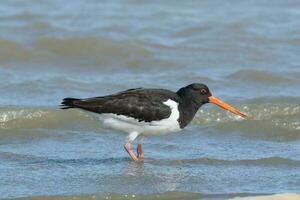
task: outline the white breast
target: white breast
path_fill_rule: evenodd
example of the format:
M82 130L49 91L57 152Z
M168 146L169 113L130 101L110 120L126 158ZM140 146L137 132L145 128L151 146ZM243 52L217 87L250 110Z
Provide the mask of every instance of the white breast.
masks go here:
M178 103L170 99L163 103L171 108L171 115L167 118L166 119L149 122L140 122L136 119L122 115L110 114L97 114L102 123L105 127L121 131L127 133L138 132L139 134L146 135L152 135L165 134L171 132L177 132L181 130L181 129L178 122L179 114L178 107Z

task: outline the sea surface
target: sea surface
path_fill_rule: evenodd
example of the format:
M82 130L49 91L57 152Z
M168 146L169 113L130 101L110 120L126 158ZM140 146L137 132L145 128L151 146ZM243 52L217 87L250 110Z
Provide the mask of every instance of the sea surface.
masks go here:
M148 0L75 0L71 1L51 0L0 0L0 199L24 198L29 200L42 199L223 199L277 194L290 199L300 199L300 0L260 0L246 1L234 0L168 1ZM162 88L176 91L181 87L194 82L206 83L214 95L249 115L249 119L243 120L213 105L205 105L200 109L192 123L179 133L144 139L145 162L133 163L123 148L126 136L115 131L103 129L94 115L78 110L60 110L59 105L63 97L76 97L80 98L104 95L135 87Z

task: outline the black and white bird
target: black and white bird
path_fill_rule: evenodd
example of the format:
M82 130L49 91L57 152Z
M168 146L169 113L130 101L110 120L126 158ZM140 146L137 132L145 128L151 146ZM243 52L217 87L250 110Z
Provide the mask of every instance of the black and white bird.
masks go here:
M194 83L181 88L176 92L163 89L149 89L139 88L131 89L110 95L83 99L69 98L63 99L62 105L62 109L77 108L92 112L97 114L104 127L117 130L128 134L124 148L135 162L143 158L142 146L138 143L137 150L137 157L131 149L131 145L138 136L157 135L181 131L184 128L191 122L199 108L204 104L209 103L215 104L231 112L244 118L247 118L244 114L213 96L206 85L198 83Z

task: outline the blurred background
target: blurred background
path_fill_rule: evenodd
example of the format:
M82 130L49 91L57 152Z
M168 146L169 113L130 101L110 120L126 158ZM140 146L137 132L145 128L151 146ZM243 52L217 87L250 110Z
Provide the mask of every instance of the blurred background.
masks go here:
M64 1L56 0L1 0L0 9L0 198L26 197L40 195L70 195L115 192L118 198L125 194L150 195L164 193L168 199L175 198L163 192L174 192L183 198L217 198L224 199L237 196L291 192L300 192L300 42L300 2L295 0L275 0L271 2L263 0L245 1L232 0L172 1L141 0L111 1L85 0ZM204 106L197 115L191 126L181 133L145 140L146 161L141 165L131 164L122 148L124 138L117 133L102 129L97 120L86 113L76 110L61 111L58 107L63 97L87 97L104 95L134 87L155 87L175 90L194 82L206 83L215 96L234 105L250 116L251 120L243 121L213 106ZM106 193L97 197L112 197Z
M298 19L300 14L298 1L275 1L271 4L267 1L196 1L188 2L166 1L90 1L78 0L67 3L62 1L25 1L5 0L1 2L0 34L1 104L28 105L57 105L60 99L66 95L81 96L105 94L127 88L140 86L151 87L165 87L175 90L191 82L206 82L215 94L232 97L253 98L253 96L300 96L299 84L300 76L299 67L300 23Z

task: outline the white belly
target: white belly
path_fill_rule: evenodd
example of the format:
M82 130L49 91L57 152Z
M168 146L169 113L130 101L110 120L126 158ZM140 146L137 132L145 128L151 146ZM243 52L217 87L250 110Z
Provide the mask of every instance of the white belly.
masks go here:
M100 120L102 123L104 127L117 130L123 132L129 133L136 132L140 134L138 135L156 135L177 132L181 130L178 121L179 116L178 105L175 101L169 99L168 101L164 102L164 104L169 106L171 109L171 114L168 118L161 120L149 122L144 122L142 121L140 122L136 119L122 115L110 114L97 114L97 116Z

